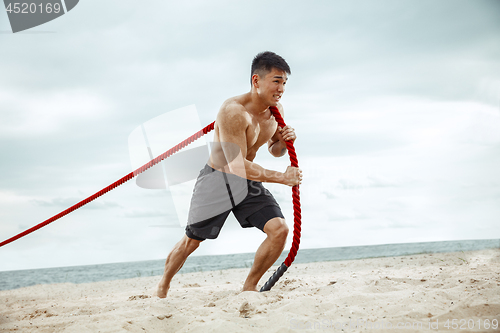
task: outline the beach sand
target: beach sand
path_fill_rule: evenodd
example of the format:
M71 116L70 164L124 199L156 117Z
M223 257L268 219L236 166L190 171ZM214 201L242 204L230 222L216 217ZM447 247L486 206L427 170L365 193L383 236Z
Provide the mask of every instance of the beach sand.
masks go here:
M500 249L478 251L417 255L292 265L271 291L262 293L239 291L249 269L237 269L183 274L175 276L167 299L150 296L160 278L156 276L94 283L40 285L13 290L0 291L0 331L41 332L299 332L362 332L366 331L389 332L457 331L468 332L500 332L500 328L494 329L492 325L500 321ZM265 282L275 269L273 266L260 282ZM406 329L397 329L397 324L406 325Z

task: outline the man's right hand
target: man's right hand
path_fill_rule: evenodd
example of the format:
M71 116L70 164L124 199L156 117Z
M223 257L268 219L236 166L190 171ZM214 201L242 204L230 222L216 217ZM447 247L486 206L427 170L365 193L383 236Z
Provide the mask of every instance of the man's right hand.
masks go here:
M284 174L284 179L283 184L285 185L292 186L299 185L302 181L302 170L296 167L288 166Z

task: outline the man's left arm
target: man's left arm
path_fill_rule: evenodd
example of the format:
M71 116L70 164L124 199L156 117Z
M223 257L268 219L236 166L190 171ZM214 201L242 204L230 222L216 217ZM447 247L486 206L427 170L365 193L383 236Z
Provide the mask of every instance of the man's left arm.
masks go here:
M289 141L294 142L296 138L295 132L293 128L287 125L282 129L279 125L275 133L268 142L268 149L271 154L276 157L284 156L287 150L285 141ZM278 103L278 110L284 119L284 112L282 106Z

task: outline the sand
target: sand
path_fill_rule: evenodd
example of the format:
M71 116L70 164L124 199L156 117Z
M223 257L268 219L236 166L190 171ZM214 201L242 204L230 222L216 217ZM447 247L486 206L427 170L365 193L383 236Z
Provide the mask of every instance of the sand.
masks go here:
M263 293L239 291L249 269L240 269L182 274L175 277L168 298L162 299L150 296L160 277L145 277L123 280L83 284L63 284L41 285L0 292L0 331L43 332L301 332L361 332L366 331L389 332L459 331L466 332L500 332L492 326L500 320L500 249L478 251L406 256L292 265L271 291ZM272 274L274 268L263 277L262 284ZM406 325L406 329L397 329L398 325Z

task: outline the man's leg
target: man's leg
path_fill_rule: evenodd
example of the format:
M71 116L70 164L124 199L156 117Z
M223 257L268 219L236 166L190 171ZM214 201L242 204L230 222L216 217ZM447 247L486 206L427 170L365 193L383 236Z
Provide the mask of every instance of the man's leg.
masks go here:
M158 285L157 296L161 298L165 298L169 289L171 280L173 277L181 268L189 255L197 249L201 241L190 238L184 235L182 239L177 243L169 254L166 260L164 273Z
M283 218L276 217L268 221L265 225L263 230L267 235L267 237L257 250L252 267L246 280L243 287L243 291L257 291L257 285L260 279L267 270L271 267L281 254L285 246L288 233L288 228Z

